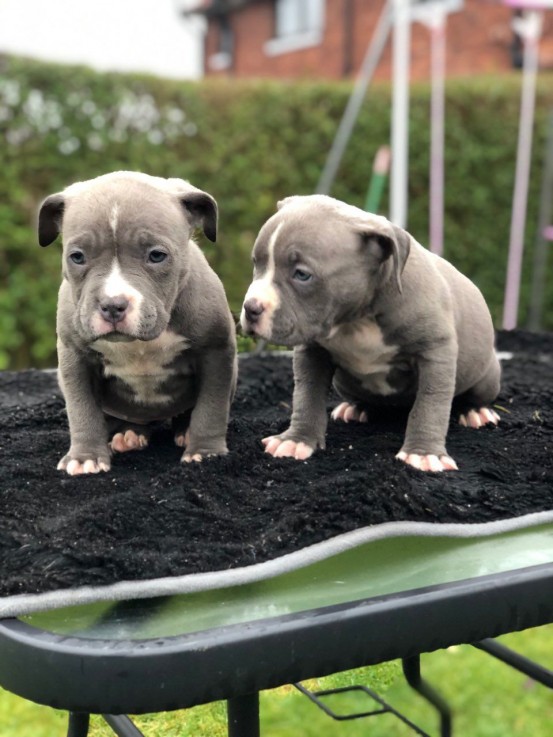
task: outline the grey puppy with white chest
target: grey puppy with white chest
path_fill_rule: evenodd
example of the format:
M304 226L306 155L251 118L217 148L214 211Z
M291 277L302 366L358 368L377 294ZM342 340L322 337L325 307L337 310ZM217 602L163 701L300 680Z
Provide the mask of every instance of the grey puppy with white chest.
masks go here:
M57 321L59 380L66 402L72 445L57 467L72 475L109 471L112 453L144 448L156 424L172 418L176 444L184 448L183 461L199 461L206 456L227 453L226 436L230 405L236 382L235 328L222 285L190 235L198 225L210 240L216 240L218 207L210 195L179 179L165 179L135 172L116 172L68 186L63 192L50 195L40 207L38 229L40 246L47 246L63 233L63 280L59 291Z
M253 249L254 277L244 301L240 324L246 333L295 348L293 410L289 430L263 440L266 452L278 457L308 458L316 448L324 448L327 423L326 401L331 382L344 401L331 413L334 420L366 421L372 405L410 405L405 439L397 458L425 472L457 469L445 446L453 398L457 397L461 406L460 423L475 428L498 421L498 414L488 407L499 392L500 368L494 349L494 330L487 306L478 288L448 262L424 249L412 236L383 217L373 215L329 197L314 195L286 198L262 228Z

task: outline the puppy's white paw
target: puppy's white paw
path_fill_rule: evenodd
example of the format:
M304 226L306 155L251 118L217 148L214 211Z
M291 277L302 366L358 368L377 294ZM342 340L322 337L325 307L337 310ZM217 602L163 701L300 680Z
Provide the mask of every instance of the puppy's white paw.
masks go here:
M430 454L426 455L414 454L409 454L401 450L396 456L396 458L417 469L422 471L439 472L451 470L458 470L458 466L452 458L446 455L439 456Z
M459 416L459 422L462 426L477 429L487 424L497 425L500 419L499 415L493 410L485 407L478 410L473 409L466 413Z
M186 463L199 463L206 459L213 458L219 456L224 455L228 452L226 450L221 452L212 452L204 450L189 452L185 452L181 458L181 462Z
M92 458L81 461L80 460L66 456L57 464L57 470L65 471L71 476L87 474L95 474L102 471L105 472L110 470L110 464L104 460L96 458Z
M188 463L198 462L202 462L203 458L202 454L198 453L194 453L192 454L188 453L184 453L181 459L181 462Z
M312 454L314 449L305 443L291 440L284 440L277 436L271 436L261 440L265 447L265 452L275 457L290 457L299 460L307 460Z
M331 414L332 419L336 421L341 420L345 422L355 421L365 423L369 420L366 411L359 409L358 405L347 402L343 402L335 407Z
M132 430L128 430L124 433L116 433L111 440L110 446L113 451L121 453L133 450L140 450L148 446L148 438L143 434L138 435Z
M206 459L227 455L228 451L225 439L215 439L210 442L200 442L191 440L189 430L184 434L179 432L175 437L175 441L179 446L182 441L185 451L181 458L181 462L186 463L199 463Z

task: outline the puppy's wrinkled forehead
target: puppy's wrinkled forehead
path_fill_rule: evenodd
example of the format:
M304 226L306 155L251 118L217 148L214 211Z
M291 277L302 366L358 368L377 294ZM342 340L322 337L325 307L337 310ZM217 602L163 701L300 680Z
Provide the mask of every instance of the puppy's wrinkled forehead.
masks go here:
M321 231L309 216L309 214L301 211L283 212L279 211L268 220L261 229L255 244L253 254L257 264L261 265L267 261L285 261L289 255L299 249L304 253L311 251L315 252L322 237Z
M358 208L323 195L289 197L279 203L279 209L263 226L255 243L253 255L257 262L262 262L268 258L284 258L297 250L304 257L316 257L323 249L327 260L334 255L342 255L348 243L355 246L358 242L358 233L370 226L377 230L385 230L389 225L388 221L382 216L368 214Z
M294 222L298 225L310 226L323 229L325 225L335 226L340 223L351 227L361 224L365 227L369 224L376 229L381 229L389 226L389 221L383 216L366 212L359 208L326 195L289 196L278 203L278 213L290 222Z
M92 229L104 242L109 241L115 244L136 236L137 231L144 229L175 238L182 229L183 222L182 213L176 200L165 192L144 182L124 179L102 184L92 183L88 186L74 185L65 190L67 204L63 221L64 241Z

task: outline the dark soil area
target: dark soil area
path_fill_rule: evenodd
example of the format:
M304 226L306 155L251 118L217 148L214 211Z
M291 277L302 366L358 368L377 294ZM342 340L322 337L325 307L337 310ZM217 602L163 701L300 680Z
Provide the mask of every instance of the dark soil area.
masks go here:
M65 411L54 374L34 371L0 374L0 595L43 592L82 585L102 585L124 580L147 579L248 565L273 558L359 527L400 520L467 523L485 522L553 509L553 335L531 335L519 332L498 335L498 349L515 352L514 358L503 363L503 388L497 404L501 419L500 427L469 430L451 421L447 447L461 471L426 475L393 459L401 444L407 416L402 412L378 411L367 425L330 423L326 449L305 462L273 458L263 453L260 438L287 428L293 384L290 358L283 356L248 356L241 360L239 385L229 430L230 455L196 464L179 464L181 452L173 443L169 430L160 430L146 450L116 456L110 473L72 478L54 469L69 445ZM329 410L337 402L329 398Z

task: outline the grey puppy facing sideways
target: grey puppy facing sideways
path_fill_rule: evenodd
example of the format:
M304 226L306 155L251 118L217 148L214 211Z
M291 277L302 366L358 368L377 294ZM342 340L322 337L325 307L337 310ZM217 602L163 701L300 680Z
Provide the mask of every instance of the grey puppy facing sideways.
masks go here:
M278 212L263 225L253 249L254 277L244 301L240 324L246 333L294 348L294 385L292 418L289 430L263 440L266 452L278 457L308 458L316 448L324 448L327 423L326 401L331 382L344 401L333 410L332 419L366 421L372 404L411 405L404 442L397 458L424 471L440 471L458 468L444 446L454 396L458 397L462 406L461 423L472 428L499 421L498 415L487 407L499 393L500 368L494 349L494 332L490 315L480 290L449 263L423 248L412 236L383 217L373 215L324 195L288 197L278 204Z
M165 179L134 172L115 172L69 186L63 192L51 195L41 204L38 224L39 244L46 247L63 232L63 279L59 293L57 317L59 380L67 405L71 446L57 467L72 475L109 470L111 453L146 447L154 424L172 418L176 444L184 448L183 461L200 461L204 456L227 453L226 438L229 410L236 382L235 329L222 285L190 235L197 225L214 242L217 229L217 206L213 197L180 179Z

